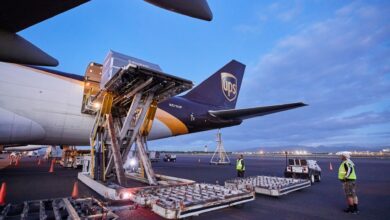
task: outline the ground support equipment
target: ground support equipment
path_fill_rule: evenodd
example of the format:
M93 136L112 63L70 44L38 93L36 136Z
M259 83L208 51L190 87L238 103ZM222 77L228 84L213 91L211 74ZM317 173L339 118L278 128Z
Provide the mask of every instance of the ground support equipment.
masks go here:
M123 201L130 200L130 197L135 188L133 187L124 187L115 183L105 183L101 181L97 181L92 178L88 173L84 172L80 172L78 175L78 179L92 189L97 193L103 197L108 200L117 201ZM156 178L159 186L164 186L171 185L186 184L190 184L195 183L194 181L180 178L156 174Z
M217 138L216 140L217 144L216 150L213 155L210 161L210 164L221 165L230 165L231 163L229 158L224 148L221 135L220 129L218 129Z
M190 180L164 176L155 174L152 168L151 163L147 155L147 138L152 126L157 108L157 104L193 87L193 82L163 73L158 70L140 65L135 62L130 62L111 74L109 78L104 78L108 74L104 73L105 66L103 66L103 72L104 83L99 85L102 67L93 63L87 68L82 112L86 114L95 114L95 122L90 136L91 150L91 160L84 163L83 172L78 175L79 180L109 200L132 200L140 204L149 206L156 213L166 218L182 218L243 203L254 200L254 193L244 189L228 189L220 185L198 184ZM137 173L130 173L126 172L123 165L134 144L140 167ZM128 188L128 178L146 182L150 186L138 188ZM105 64L117 62L107 58Z
M82 198L78 199L64 198L59 198L55 199L51 199L28 201L18 204L8 204L0 210L0 220L11 219L37 219L41 220L52 219L58 220L67 219L77 220L82 219L102 219L113 220L118 219L118 216L108 209L102 203L97 200L93 198Z
M97 90L97 85L102 68L98 68L98 65L93 63L89 65L86 72L85 91L82 112L88 114L96 114L95 121L90 137L91 151L91 159L88 172L89 176L94 180L110 184L111 181L123 187L127 187L127 178L132 178L138 180L142 180L150 185L157 185L158 181L152 168L151 163L147 155L147 137L151 129L157 108L157 104L171 97L190 89L194 85L190 81L161 72L155 69L151 69L142 65L138 65L134 62L130 62L125 66L121 68L116 72L113 72L112 76L103 86L98 92L88 92L88 88ZM135 145L140 168L137 173L126 173L123 166L133 145ZM93 74L94 81L88 81L88 74ZM95 83L95 87L88 87ZM94 106L98 106L94 111Z
M303 189L311 186L310 180L277 177L267 176L253 176L255 177L238 178L230 180L225 181L225 187L237 189L250 189L254 191L259 194L267 195L272 196L281 196L289 193L295 191Z
M185 184L173 186L154 186L135 189L132 193L131 199L138 204L151 207L152 211L161 216L168 219L178 219L192 216L196 216L202 213L233 206L251 201L255 199L254 192L244 189L231 189L218 185L202 183L194 183L190 184Z

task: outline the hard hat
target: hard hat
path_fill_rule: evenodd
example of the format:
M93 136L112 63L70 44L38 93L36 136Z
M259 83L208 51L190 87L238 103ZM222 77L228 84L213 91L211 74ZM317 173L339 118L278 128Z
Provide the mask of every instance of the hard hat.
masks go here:
M345 158L349 159L351 154L353 154L351 152L347 151L342 151L335 154L340 155L345 157Z

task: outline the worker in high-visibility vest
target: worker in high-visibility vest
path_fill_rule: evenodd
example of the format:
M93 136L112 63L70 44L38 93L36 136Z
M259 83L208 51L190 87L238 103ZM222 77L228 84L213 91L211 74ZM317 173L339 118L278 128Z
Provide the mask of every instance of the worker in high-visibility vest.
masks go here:
M346 196L348 207L349 208L344 209L344 212L350 213L357 214L359 213L358 206L358 198L356 194L356 178L355 167L354 163L350 160L350 152L341 152L341 158L342 162L340 165L338 173L338 179L342 182L344 191Z
M237 160L236 163L237 177L239 177L243 178L244 176L245 170L245 166L244 162L243 155L240 155Z

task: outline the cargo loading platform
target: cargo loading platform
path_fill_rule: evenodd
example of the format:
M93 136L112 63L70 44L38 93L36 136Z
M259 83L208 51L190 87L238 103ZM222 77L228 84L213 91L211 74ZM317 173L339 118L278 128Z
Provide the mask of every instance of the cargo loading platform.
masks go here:
M93 181L107 186L116 185L126 189L128 177L152 185L159 185L159 180L154 172L147 154L147 137L151 129L157 108L157 104L171 97L190 89L193 85L191 81L170 75L162 72L158 65L111 51L108 55L103 66L93 63L89 65L86 72L83 105L81 111L86 114L95 115L95 121L90 135L91 159L84 164L83 172L79 174L80 180L91 187L95 187L96 184L91 185ZM125 170L124 165L132 149L139 162L139 167L131 172Z
M157 109L157 104L192 88L193 82L162 72L158 65L111 51L106 58L103 66L93 63L89 65L86 72L83 105L81 111L86 114L95 115L95 121L90 135L91 159L84 161L83 172L78 174L78 179L97 193L106 199L117 201L127 201L131 200L141 205L150 207L154 212L163 217L171 219L182 218L247 202L254 200L254 193L245 189L229 189L219 185L199 184L191 180L155 174L148 156L147 138L150 132ZM130 170L125 170L124 163L129 157L129 152L133 150L140 167ZM150 185L145 188L133 188L128 186L128 180L135 180Z
M17 204L8 204L2 208L0 205L0 220L23 219L41 219L39 220L53 219L57 220L66 219L78 220L83 219L100 219L115 220L119 217L106 207L99 201L93 198L71 199L73 198L57 198L55 199L51 199L28 201Z
M152 211L161 216L168 219L175 219L184 218L192 216L196 216L202 213L233 206L251 201L255 199L254 193L245 189L230 189L218 185L201 183L192 183L194 184L189 184L173 186L155 187L157 186L149 187L145 187L134 190L131 199L138 204L151 207Z
M225 186L229 188L238 189L249 189L255 191L256 193L266 195L278 197L292 192L306 188L311 186L310 180L304 179L298 179L278 177L266 176L254 176L252 177L242 178L238 178L230 180L225 181Z

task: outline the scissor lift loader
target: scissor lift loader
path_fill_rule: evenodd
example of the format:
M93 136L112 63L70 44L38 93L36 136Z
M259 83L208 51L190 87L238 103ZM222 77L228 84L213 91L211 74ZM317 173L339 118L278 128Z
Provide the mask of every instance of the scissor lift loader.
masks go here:
M161 215L160 209L172 211L173 215L163 216L167 218L180 218L239 204L254 200L254 193L246 190L230 190L221 186L206 186L216 195L212 200L208 200L209 197L203 195L203 185L198 185L194 181L154 174L151 163L147 155L147 137L151 129L157 108L157 104L193 87L193 82L161 72L155 65L135 59L118 61L110 58L112 51L105 62L105 66L123 64L121 68L112 68L108 70L96 63L91 63L86 70L84 97L82 112L88 114L95 114L95 122L90 136L91 152L91 159L89 163L85 163L84 172L79 173L78 179L107 199L112 200L133 200L134 202L147 201L144 205L151 205L155 200L165 199L164 195L155 192L164 189L169 192L177 190L178 194L193 195L190 199L185 196L178 196L174 198L176 204L186 204L189 206L162 206L156 210L154 205L151 209ZM139 173L126 173L123 165L133 145L135 146L141 169ZM150 185L149 187L133 188L128 187L128 178L142 181ZM130 58L120 54L120 58ZM157 190L148 191L150 187ZM198 211L197 206L203 207ZM179 190L179 186L185 186Z
M151 185L158 185L157 180L146 153L146 139L152 126L158 103L187 90L193 86L192 82L181 78L169 75L155 69L129 62L126 66L122 67L107 80L103 86L99 80L98 73L100 76L102 67L92 62L88 67L86 73L83 112L88 114L96 114L95 121L90 137L91 150L92 156L89 175L92 179L104 182L115 177L117 183L121 186L126 187L127 185L126 179L129 177L144 181ZM135 145L141 167L144 172L139 175L126 176L123 164L126 159L129 152L133 145Z

